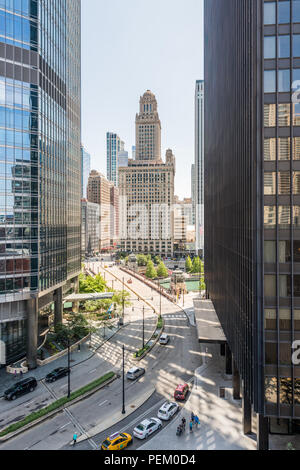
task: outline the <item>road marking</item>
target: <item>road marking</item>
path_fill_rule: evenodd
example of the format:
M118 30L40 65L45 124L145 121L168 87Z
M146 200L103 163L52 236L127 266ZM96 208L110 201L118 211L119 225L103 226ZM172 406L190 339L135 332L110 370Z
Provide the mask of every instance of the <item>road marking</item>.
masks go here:
M89 372L90 374L96 372L98 370L96 369L93 370Z
M61 430L68 426L69 425L73 423L69 422L67 423L58 429L60 429Z
M105 401L101 403L98 405L99 407L107 403L108 401L109 400L105 400Z

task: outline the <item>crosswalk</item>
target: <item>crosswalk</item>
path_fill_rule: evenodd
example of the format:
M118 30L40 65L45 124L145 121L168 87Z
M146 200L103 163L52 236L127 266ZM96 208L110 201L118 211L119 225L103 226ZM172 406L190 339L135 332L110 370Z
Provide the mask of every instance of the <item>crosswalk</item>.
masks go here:
M169 315L164 315L164 319L167 320L173 319L186 320L186 318L185 314L167 314Z

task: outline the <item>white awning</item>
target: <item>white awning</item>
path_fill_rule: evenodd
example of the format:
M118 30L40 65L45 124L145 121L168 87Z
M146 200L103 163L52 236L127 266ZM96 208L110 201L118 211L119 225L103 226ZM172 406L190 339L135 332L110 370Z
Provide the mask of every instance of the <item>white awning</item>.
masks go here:
M92 300L99 300L112 299L115 293L111 293L107 292L105 293L96 293L78 294L74 294L67 296L69 297L64 298L64 302L82 302Z

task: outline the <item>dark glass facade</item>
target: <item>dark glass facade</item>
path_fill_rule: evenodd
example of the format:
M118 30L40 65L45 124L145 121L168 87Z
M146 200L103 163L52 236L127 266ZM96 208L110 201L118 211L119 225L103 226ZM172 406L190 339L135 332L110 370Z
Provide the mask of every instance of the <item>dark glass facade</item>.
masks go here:
M218 314L255 411L264 416L293 420L300 417L300 367L292 363L293 342L300 339L300 189L299 185L300 167L300 106L293 95L300 77L300 0L264 0L205 0L205 79L206 85L205 108L210 110L205 117L206 236L205 241L207 287Z
M81 61L80 52L80 0L0 0L0 323L0 340L5 341L7 362L23 355L31 332L27 329L28 299L35 297L38 309L45 304L44 296L48 295L48 304L51 300L50 293L63 286L68 280L77 276L80 269L80 189L81 185L80 118Z

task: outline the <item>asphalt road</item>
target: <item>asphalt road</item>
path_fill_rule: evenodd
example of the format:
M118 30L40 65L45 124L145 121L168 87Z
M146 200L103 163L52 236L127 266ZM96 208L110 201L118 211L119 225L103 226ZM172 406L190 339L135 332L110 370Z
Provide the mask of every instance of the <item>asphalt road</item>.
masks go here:
M165 298L162 298L162 309L165 320L165 332L170 335L171 340L168 346L161 346L157 344L146 357L139 364L147 370L145 376L135 383L126 383L126 403L131 403L143 396L155 386L156 391L147 402L136 410L124 420L109 428L109 424L112 418L119 414L121 409L122 382L119 378L109 386L93 395L89 398L73 406L51 419L25 432L13 439L0 445L0 450L9 449L30 449L35 450L50 449L73 449L69 444L75 429L78 434L93 433L93 429L101 423L108 423L105 432L100 431L92 438L77 444L74 449L90 449L96 449L107 436L114 432L121 430L131 432L134 426L142 419L156 415L159 408L164 401L172 398L175 389L178 384L193 379L194 370L201 365L201 357L195 328L191 327L184 313ZM80 386L80 381L89 382L109 370L120 371L121 364L120 360L121 348L124 343L128 345L127 350L126 371L132 366L132 352L136 347L137 342L141 342L141 320L139 309L135 307L136 324L134 318L128 329L121 330L107 345L106 350L102 350L86 363L75 368L76 372L72 374L72 379ZM26 400L38 399L39 405L33 406L43 406L42 401L47 399L54 400L53 391L55 396L64 392L63 388L65 384L63 379L41 393L41 387L34 392L37 396L27 396ZM160 304L159 295L139 282L134 280L132 287L138 294L150 299L149 303L157 309ZM132 448L138 448L144 442L135 439ZM122 275L116 267L111 270L117 276ZM8 414L16 412L13 407L8 410ZM107 279L111 276L107 273Z

